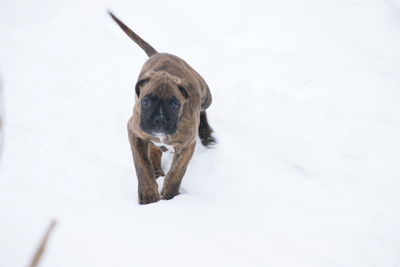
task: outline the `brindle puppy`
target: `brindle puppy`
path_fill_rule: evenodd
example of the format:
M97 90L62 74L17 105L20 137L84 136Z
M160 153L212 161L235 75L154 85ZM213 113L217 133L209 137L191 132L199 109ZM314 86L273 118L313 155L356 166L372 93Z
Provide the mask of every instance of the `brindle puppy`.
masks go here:
M216 142L212 135L212 130L207 121L205 110L209 107L212 101L211 93L204 79L182 59L171 54L159 53L110 12L111 16L124 32L145 51L149 58L142 67L135 89L136 95L133 114L128 123L128 133L138 180L138 195L140 204L148 204L163 199L171 199L178 194L181 182L194 151L197 131L203 145L208 146ZM164 175L161 165L162 152L166 151L169 147L174 153L172 164L170 170L166 176L160 196L155 178Z

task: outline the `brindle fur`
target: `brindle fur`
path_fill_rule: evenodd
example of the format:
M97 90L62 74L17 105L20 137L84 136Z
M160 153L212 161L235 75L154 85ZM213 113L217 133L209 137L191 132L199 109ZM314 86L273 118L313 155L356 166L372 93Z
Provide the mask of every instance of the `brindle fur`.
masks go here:
M176 56L165 53L159 53L111 13L112 17L129 37L137 43L145 51L149 58L144 64L138 78L136 86L136 97L132 116L129 120L127 125L132 153L138 181L139 204L148 204L163 199L170 199L179 194L179 188L183 177L194 152L197 132L199 132L202 143L206 146L216 141L211 135L212 131L207 122L205 111L210 105L212 101L210 90L203 78L183 60ZM142 130L140 126L141 104L142 98L150 93L165 99L173 97L177 98L181 104L176 132L171 135L166 135L162 140ZM162 151L152 143L163 143L171 146L175 149L170 170L165 177L164 183L160 196L155 178L164 175L161 164Z
M165 176L161 166L162 151L158 147L151 143L149 145L149 153L150 161L152 162L154 170L155 176L155 178L157 178L161 176Z

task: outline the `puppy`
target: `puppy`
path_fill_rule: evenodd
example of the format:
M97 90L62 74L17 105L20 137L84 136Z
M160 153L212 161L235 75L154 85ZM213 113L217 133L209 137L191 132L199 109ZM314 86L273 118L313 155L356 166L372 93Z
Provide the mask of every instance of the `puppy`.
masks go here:
M161 199L171 199L178 194L181 182L194 151L197 132L203 145L207 147L215 143L211 128L208 123L205 110L211 105L212 97L209 88L203 78L183 60L176 56L165 53L159 53L109 11L112 18L131 39L145 51L149 58L144 64L139 75L135 88L135 103L132 116L128 122L128 134L138 181L138 196L140 204L147 204L159 201ZM161 194L159 193L156 178L164 175L161 165L162 152L170 150L174 153L171 167L165 178Z

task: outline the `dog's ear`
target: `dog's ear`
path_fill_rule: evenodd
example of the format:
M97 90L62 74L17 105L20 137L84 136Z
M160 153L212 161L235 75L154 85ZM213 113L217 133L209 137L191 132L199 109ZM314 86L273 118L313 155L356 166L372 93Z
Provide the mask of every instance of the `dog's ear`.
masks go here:
M200 103L200 96L198 92L199 91L195 89L193 84L184 79L176 79L176 81L178 88L180 92L184 97L187 101L188 104L193 112L197 110L197 104Z
M148 71L144 73L142 73L140 74L137 82L135 87L135 91L138 98L140 95L141 89L144 85L150 81L150 79L154 77L155 73L154 71Z
M185 99L189 99L190 98L190 94L188 92L187 88L191 87L190 86L190 84L189 84L184 80L177 77L174 77L174 79L178 88L180 92L184 97Z
M182 85L178 85L178 88L179 90L185 98L186 99L190 98L189 97L189 95L187 91Z
M149 78L145 78L140 80L136 83L135 90L137 97L141 96L140 95L141 87L142 87L151 79Z

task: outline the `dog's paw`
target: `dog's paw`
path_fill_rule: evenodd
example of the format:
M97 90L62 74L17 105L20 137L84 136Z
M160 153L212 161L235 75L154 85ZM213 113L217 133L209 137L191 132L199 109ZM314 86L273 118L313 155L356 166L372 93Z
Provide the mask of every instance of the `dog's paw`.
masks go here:
M179 189L175 190L165 190L164 187L161 193L161 198L165 200L169 200L173 198L177 195L179 194Z
M160 200L160 194L157 192L159 191L155 192L147 191L149 192L140 193L139 191L139 204L143 205L144 204L148 204L152 203L157 202Z
M150 204L156 202L158 202L160 199L160 195L144 195L139 198L139 204L143 205L146 204Z

